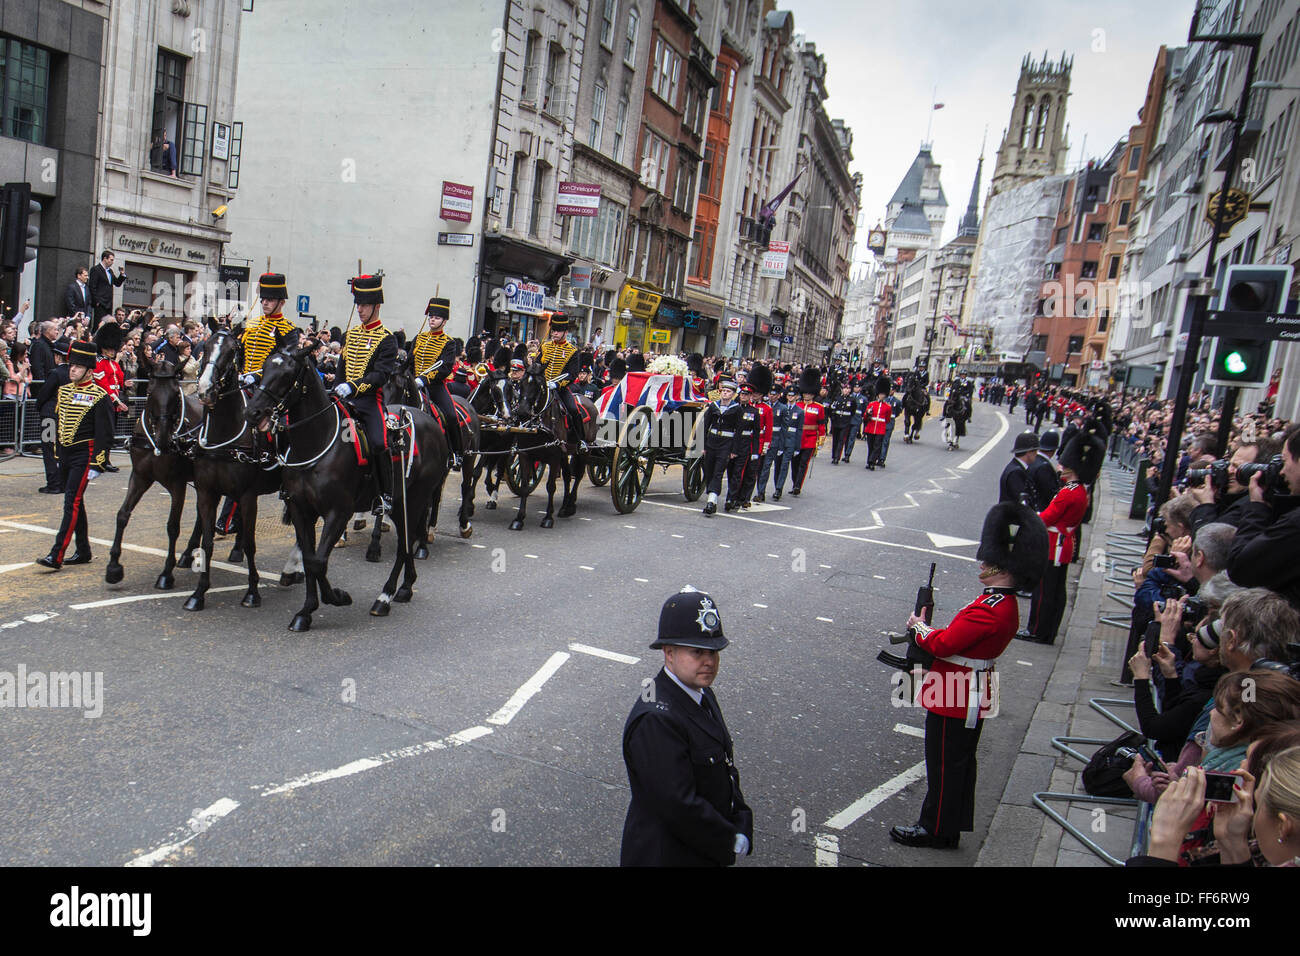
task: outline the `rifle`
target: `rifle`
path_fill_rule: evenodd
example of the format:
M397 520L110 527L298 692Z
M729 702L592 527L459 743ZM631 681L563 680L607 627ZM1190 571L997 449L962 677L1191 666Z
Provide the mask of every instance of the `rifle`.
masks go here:
M930 668L934 656L915 645L915 628L909 628L906 633L887 632L891 644L907 643L906 655L901 657L881 648L877 656L877 660L903 671L911 672L917 664L926 669ZM936 564L932 562L927 583L918 589L914 612L918 616L927 624L931 623L934 607L934 579Z

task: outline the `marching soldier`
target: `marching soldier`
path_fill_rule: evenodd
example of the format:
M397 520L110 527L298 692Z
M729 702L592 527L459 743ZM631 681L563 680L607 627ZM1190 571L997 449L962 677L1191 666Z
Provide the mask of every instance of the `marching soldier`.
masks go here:
M51 551L35 563L57 572L65 564L76 565L89 563L91 556L84 502L86 484L101 474L113 436L113 417L111 401L106 391L94 383L92 372L97 363L97 352L90 343L78 341L70 344L68 364L68 384L58 385L58 379L50 378L37 399L39 406L45 403L48 391L57 391L55 402L56 456L58 460L58 483L64 490L64 509L62 521ZM76 551L65 561L64 555L75 534Z
M761 443L761 416L754 402L755 390L748 376L740 389L740 409L734 443L735 456L728 462L728 489L725 510L730 511L741 506L748 507L749 501L745 492L748 472L757 470L758 449Z
M858 386L852 395L853 411L850 417L848 434L845 442L843 459L846 464L851 462L851 454L858 438L862 431L864 414L867 406L871 400L872 384L873 380L871 376L863 375L860 379Z
M462 463L463 447L460 423L447 384L447 378L451 375L459 349L455 341L445 334L444 330L450 314L450 303L447 298L430 298L426 310L428 328L416 335L412 351L416 386L424 390L445 424L444 430L452 453L452 470L459 470Z
M763 503L769 474L774 463L776 466L773 501L780 501L787 472L799 448L802 439L803 409L797 404L798 388L790 383L780 396L772 410L772 424L771 441L763 458L758 481L759 490L754 499Z
M998 707L995 660L1008 647L1018 628L1019 614L1015 593L1018 587L1033 587L1047 551L1047 532L1032 510L1021 504L996 504L986 516L977 557L983 593L957 613L948 627L934 628L913 613L907 621L916 646L935 657L920 686L919 701L926 710L925 745L928 790L916 825L892 827L891 839L908 846L956 849L961 832L973 830L976 781L976 752L984 717L996 715Z
M877 388L885 388L883 399L890 409L889 417L886 422L878 466L882 468L886 467L886 460L897 418L903 411L903 402L893 393L894 383L888 376L883 376L877 384Z
M773 416L771 407L768 403L768 394L772 391L773 381L771 370L760 363L755 363L748 376L745 388L752 392L753 406L759 417L757 440L751 449L749 461L745 469L741 497L742 508L749 508L753 498L760 471L771 443L773 434Z
M121 347L123 336L122 328L114 322L108 321L101 324L94 341L100 356L93 374L94 382L105 390L115 412L125 413L130 410L122 397L125 381L123 370L116 360L116 356ZM109 449L106 445L103 471L118 472L118 467L111 464L108 454Z
M753 815L741 792L732 741L712 686L719 670L719 652L728 646L716 605L708 594L687 587L666 601L661 611L657 636L650 648L664 648L664 665L633 706L623 730L623 754L632 793L623 831L620 858L621 866L731 866L738 856L752 853Z
M725 378L719 384L719 399L706 406L702 414L698 427L702 429L704 449L704 471L708 500L702 512L706 517L716 514L716 502L721 489L722 478L736 454L736 437L741 409L734 401L737 391L735 382Z
M581 451L586 450L582 425L583 420L568 386L575 378L579 362L578 349L566 339L570 321L565 313L555 311L552 315L550 326L551 338L541 346L538 361L545 366L548 388L554 389L563 408L568 422L571 449Z
M839 394L834 397L828 410L832 435L832 450L831 465L838 465L841 456L847 457L846 449L852 426L852 420L856 407L849 383L845 382L838 387Z
M867 406L863 426L868 442L868 461L864 470L874 470L877 464L883 466L884 460L883 446L887 427L893 416L893 408L887 398L891 385L886 377L881 377L876 387L877 397Z
M301 331L281 313L287 298L287 288L285 276L281 274L266 273L259 277L259 291L262 315L251 321L245 329L241 339L244 350L244 361L240 383L246 390L255 385L260 379L266 359L275 351L285 346L296 347Z
M804 399L799 404L803 411L802 435L799 449L794 464L792 496L799 496L812 460L824 442L827 424L826 407L816 400L821 386L821 372L816 366L804 368L801 373L800 388Z
M373 514L379 515L392 513L393 465L388 449L387 431L382 400L382 385L397 369L397 341L380 320L380 308L383 302L382 275L361 275L349 280L361 326L348 329L343 352L342 380L334 389L334 393L346 402L351 413L362 425L374 463L379 495Z

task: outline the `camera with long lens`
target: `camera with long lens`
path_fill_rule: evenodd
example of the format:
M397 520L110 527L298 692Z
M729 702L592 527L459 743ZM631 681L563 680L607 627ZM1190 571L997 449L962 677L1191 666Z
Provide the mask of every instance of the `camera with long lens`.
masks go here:
M1261 483L1266 493L1276 493L1285 491L1286 483L1282 476L1283 461L1280 454L1274 456L1266 462L1258 462L1241 465L1237 469L1237 481L1244 486L1248 486L1253 476L1257 473L1262 475Z
M1177 600L1185 596L1187 593L1186 589L1180 585L1175 583L1166 583L1161 585L1160 590L1160 596L1162 600Z
M1251 669L1272 670L1282 673L1300 682L1300 643L1291 642L1286 645L1287 660L1282 662L1263 659L1257 660L1251 664Z
M1152 536L1159 535L1168 535L1167 519L1162 515L1156 515L1153 519L1151 525L1151 532Z
M1184 602L1181 620L1181 626L1183 630L1190 631L1206 616L1208 608L1204 600L1195 596L1188 596Z
M1188 469L1186 473L1187 483L1190 487L1199 485L1208 478L1210 485L1217 495L1225 492L1230 481L1229 462L1221 459L1210 463L1207 467Z

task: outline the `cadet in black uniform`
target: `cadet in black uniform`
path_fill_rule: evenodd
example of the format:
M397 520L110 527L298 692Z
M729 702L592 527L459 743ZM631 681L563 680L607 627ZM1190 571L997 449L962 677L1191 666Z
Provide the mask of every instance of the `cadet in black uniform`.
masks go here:
M625 724L622 748L632 794L622 835L620 866L731 866L738 856L752 853L753 815L741 792L732 741L712 686L719 668L719 652L728 645L716 606L709 595L688 587L668 599L661 611L657 638L649 647L664 649L664 665L651 684L645 685Z
M64 490L64 511L61 525L50 553L36 563L57 572L65 563L72 565L88 563L91 559L87 520L84 507L84 493L87 482L99 476L104 467L106 456L113 438L113 419L112 404L107 392L93 382L92 372L98 361L97 351L91 343L77 341L70 344L68 366L68 384L60 385L52 377L45 387L58 389L55 401L56 425L56 456L58 460L58 483ZM76 550L65 562L64 555L75 534ZM37 405L44 404L44 388Z
M740 407L733 447L734 455L729 461L727 467L727 495L724 507L728 512L748 503L745 491L745 477L747 470L756 469L761 427L759 411L753 401L755 392L748 379L740 388Z
M734 381L724 380L719 383L720 398L705 407L699 427L702 431L704 451L704 470L708 499L702 513L709 517L716 513L716 502L721 489L722 477L735 453L735 440L741 407L733 401L738 390Z
M347 402L349 410L362 425L375 466L380 500L373 511L376 515L392 512L393 468L388 446L382 399L382 386L396 369L398 347L393 335L382 324L379 313L383 301L382 276L362 275L350 281L361 326L348 329L343 352L344 361L340 376L343 380L334 389L335 394Z
M847 459L849 433L852 429L852 422L857 406L847 382L840 386L838 395L833 397L828 409L832 434L832 452L831 465L837 465L842 455Z

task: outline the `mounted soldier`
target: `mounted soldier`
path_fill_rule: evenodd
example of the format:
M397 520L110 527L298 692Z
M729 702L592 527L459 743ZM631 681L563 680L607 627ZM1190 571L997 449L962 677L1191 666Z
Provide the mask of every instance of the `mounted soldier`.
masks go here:
M450 300L443 298L431 298L426 309L428 327L416 336L412 351L416 386L423 389L443 420L445 433L452 452L452 470L460 470L464 451L460 425L446 381L452 372L459 348L456 341L445 334L444 330L450 314Z
M551 338L541 346L538 360L545 368L548 388L553 389L565 413L570 451L585 451L586 447L583 438L583 420L568 386L574 381L579 364L578 349L566 339L570 322L564 312L556 312L551 315Z

